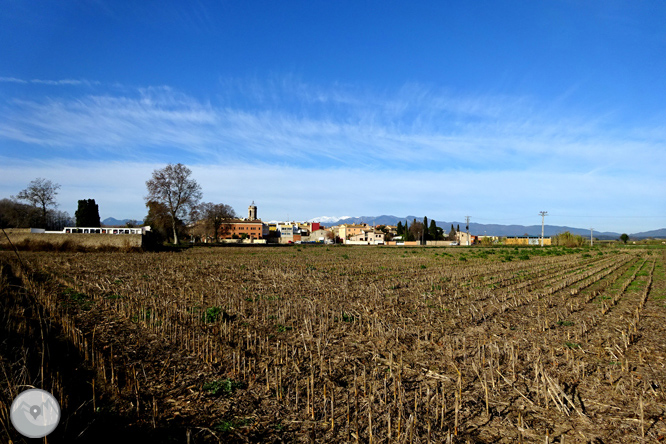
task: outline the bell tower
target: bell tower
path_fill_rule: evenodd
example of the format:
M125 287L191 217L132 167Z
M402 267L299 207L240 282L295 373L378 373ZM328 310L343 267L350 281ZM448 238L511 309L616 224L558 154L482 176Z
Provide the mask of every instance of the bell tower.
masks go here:
M257 207L254 203L254 201L252 201L252 203L248 208L248 219L251 220L257 220Z

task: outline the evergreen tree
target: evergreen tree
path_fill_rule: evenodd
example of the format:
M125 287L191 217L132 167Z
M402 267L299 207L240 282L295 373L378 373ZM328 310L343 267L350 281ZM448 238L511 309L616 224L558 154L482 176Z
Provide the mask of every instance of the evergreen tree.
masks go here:
M458 223L457 227L456 232L459 232L460 231L460 227Z
M78 227L101 227L98 205L96 204L94 199L84 199L78 201L78 208L75 213L76 225Z
M428 220L426 216L424 216L423 223L423 228L424 232L422 237L424 241L425 240L429 240L430 238L428 228Z
M433 240L438 240L438 228L434 219L430 221L430 226L428 231L429 237Z
M406 220L404 228L404 233L403 240L408 241L413 241L414 239L411 228L408 223Z
M397 226L397 235L399 236L403 234L404 232L403 226L401 222L402 221L398 221Z
M451 229L450 233L449 231L448 240L451 241L455 241L456 239L456 232L452 224Z

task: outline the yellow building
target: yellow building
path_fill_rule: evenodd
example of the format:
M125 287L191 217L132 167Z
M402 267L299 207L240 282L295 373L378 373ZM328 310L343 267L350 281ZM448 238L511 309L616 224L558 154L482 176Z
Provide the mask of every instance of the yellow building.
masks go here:
M339 237L344 240L363 233L364 232L372 228L367 224L343 224L338 227Z
M505 241L505 245L510 245L541 246L541 237L537 236L517 236L515 237L507 237ZM551 237L543 237L543 246L551 245Z

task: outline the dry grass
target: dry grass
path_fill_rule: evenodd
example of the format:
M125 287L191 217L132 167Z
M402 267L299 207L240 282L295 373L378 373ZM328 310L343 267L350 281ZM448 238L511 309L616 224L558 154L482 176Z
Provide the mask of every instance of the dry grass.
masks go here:
M196 442L216 441L383 442L655 442L666 437L663 415L666 355L663 320L665 310L664 250L594 251L486 249L295 247L289 248L250 248L198 249L177 253L24 254L24 260L43 274L24 276L23 283L96 372L96 396L111 396L117 408L131 422L174 429L173 435Z
M4 235L0 235L0 249L12 250L12 244L20 251L72 252L110 252L114 251L125 252L137 252L142 250L142 235L112 235L90 234L38 234L18 232L9 232L8 236L11 240L11 245Z

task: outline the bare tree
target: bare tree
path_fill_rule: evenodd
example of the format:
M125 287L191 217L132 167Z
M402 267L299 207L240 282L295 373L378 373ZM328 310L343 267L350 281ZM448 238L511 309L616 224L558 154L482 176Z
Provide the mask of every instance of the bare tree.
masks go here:
M152 178L146 182L148 192L147 201L153 201L161 204L165 206L171 218L174 241L174 245L178 243L177 224L178 219L184 219L190 210L197 205L202 196L201 188L195 180L189 178L192 170L179 163L175 165L169 164L165 168L153 171Z
M212 237L217 241L220 234L220 230L225 220L231 219L236 217L236 213L231 206L224 204L214 204L209 202L207 203L203 203L199 205L197 211L210 234L212 231Z
M41 223L45 225L47 222L47 214L49 207L57 207L56 198L60 185L58 184L42 178L38 178L32 181L31 181L28 187L17 194L16 199L27 201L33 206L41 209Z
M49 210L47 214L47 226L52 230L60 231L64 228L68 226L74 226L75 222L66 211Z

